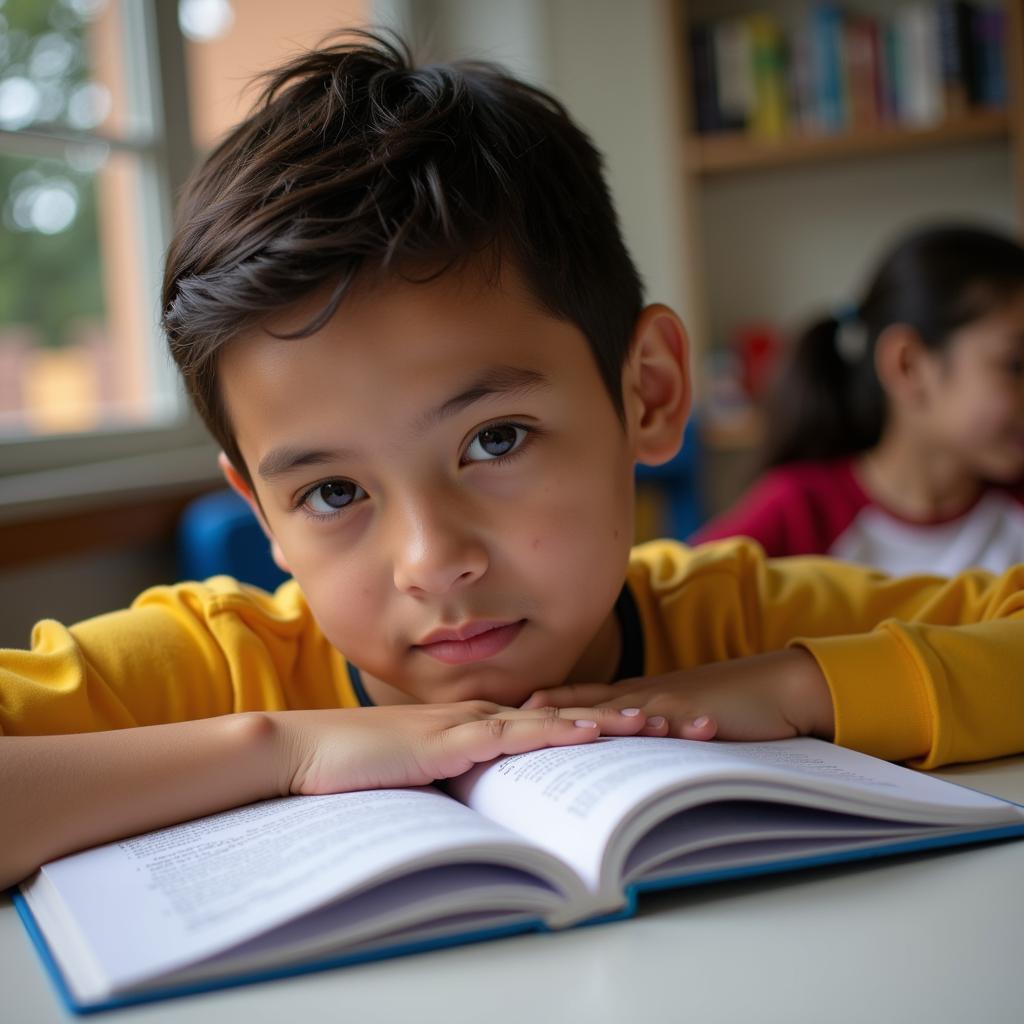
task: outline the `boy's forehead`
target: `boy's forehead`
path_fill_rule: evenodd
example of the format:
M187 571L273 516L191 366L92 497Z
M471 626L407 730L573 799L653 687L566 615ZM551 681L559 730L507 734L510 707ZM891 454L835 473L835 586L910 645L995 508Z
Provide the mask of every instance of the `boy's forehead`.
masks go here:
M318 419L317 407L344 401L376 415L399 404L407 416L427 415L438 404L460 399L461 390L514 388L530 385L554 386L568 375L592 378L594 388L604 391L588 345L578 327L543 310L513 267L505 267L499 277L469 266L428 281L378 277L357 281L328 322L308 337L286 337L302 330L319 314L331 296L329 288L314 294L243 334L223 350L218 368L222 394L241 445L255 424L262 434L271 417L283 418L285 413L309 423ZM409 405L399 402L408 393Z

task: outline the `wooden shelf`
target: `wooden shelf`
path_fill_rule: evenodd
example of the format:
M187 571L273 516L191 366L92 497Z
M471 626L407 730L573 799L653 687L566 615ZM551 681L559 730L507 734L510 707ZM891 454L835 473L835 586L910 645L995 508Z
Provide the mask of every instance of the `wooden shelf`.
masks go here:
M828 136L789 136L774 140L757 139L742 133L729 133L691 136L685 145L686 167L692 173L708 176L865 156L873 156L943 147L992 139L1008 138L1010 134L1009 114L1003 109L981 109L947 121L934 127L918 129L901 126L882 127Z

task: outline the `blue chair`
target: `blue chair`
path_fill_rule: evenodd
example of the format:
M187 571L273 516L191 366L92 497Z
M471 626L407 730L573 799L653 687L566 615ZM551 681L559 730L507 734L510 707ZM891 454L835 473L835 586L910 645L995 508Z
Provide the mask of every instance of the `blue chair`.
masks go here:
M705 512L701 496L700 478L702 465L702 449L698 422L692 418L687 425L682 448L675 458L663 465L654 467L640 466L637 470L638 487L650 484L656 486L664 500L665 507L659 535L684 540L705 521Z
M231 490L222 490L199 497L187 506L179 523L177 535L179 574L181 579L202 579L224 573L267 590L273 590L288 577L273 563L268 542L247 504Z

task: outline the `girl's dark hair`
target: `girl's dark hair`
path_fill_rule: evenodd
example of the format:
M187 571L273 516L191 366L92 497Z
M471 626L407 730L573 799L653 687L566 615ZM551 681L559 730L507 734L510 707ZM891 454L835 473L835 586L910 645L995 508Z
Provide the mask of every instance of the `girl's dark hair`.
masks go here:
M353 29L267 74L255 110L216 147L186 186L164 271L161 320L173 355L199 413L240 473L247 474L217 387L217 356L225 344L280 310L322 288L330 289L323 307L296 336L307 336L325 324L361 272L401 275L425 281L480 256L495 273L505 259L516 265L538 303L554 316L576 324L588 340L610 399L622 414L621 371L643 296L639 276L625 247L595 147L555 98L489 64L469 62L417 67L406 45L392 37Z
M875 371L874 358L876 339L887 326L899 323L914 328L928 349L943 350L954 331L996 309L1024 285L1024 248L1009 238L974 226L944 225L921 230L904 239L882 260L861 303L847 312L817 320L799 336L778 379L769 402L768 431L762 458L764 468L799 460L835 458L860 453L879 443L886 421L887 401Z

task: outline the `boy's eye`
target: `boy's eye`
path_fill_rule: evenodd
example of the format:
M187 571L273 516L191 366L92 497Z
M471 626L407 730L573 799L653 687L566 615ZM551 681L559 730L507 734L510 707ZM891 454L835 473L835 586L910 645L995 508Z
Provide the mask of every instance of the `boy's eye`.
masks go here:
M309 511L317 515L330 515L343 509L355 501L366 496L365 490L352 481L341 479L334 479L316 485L303 495L301 504Z
M466 451L465 458L469 461L487 461L496 459L508 454L520 446L527 433L525 428L512 424L502 424L483 429L476 434Z

